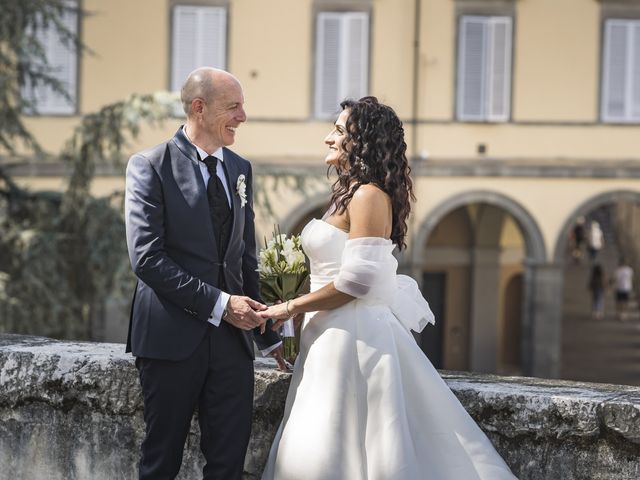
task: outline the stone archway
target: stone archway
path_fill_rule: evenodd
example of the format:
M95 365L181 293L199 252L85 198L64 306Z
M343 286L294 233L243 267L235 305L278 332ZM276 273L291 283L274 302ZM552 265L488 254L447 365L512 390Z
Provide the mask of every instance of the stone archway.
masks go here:
M510 198L497 192L480 190L466 192L446 200L438 205L427 214L412 242L412 256L413 264L417 263L421 254L421 247L426 244L429 236L438 223L449 213L457 208L474 203L484 203L501 208L514 217L521 229L526 243L527 260L538 263L544 263L546 259L546 250L543 237L537 223L531 214L517 202Z
M614 190L599 194L589 199L578 206L569 216L565 221L556 240L554 250L554 261L560 264L564 263L565 248L569 240L571 230L576 218L587 215L590 212L604 205L622 202L627 202L635 204L640 204L640 192L625 190Z
M563 271L562 352L561 378L572 380L637 385L640 368L637 361L637 346L640 341L638 300L637 273L640 269L640 251L637 240L640 235L640 192L625 190L611 190L594 195L580 203L564 221L556 239L554 258ZM635 289L624 315L618 311L615 298L615 273L621 257L636 273ZM585 227L585 243L588 243L591 222L597 222L603 234L603 246L596 252L585 253L585 245L575 245L573 233L579 218L583 218ZM604 287L600 310L594 309L591 289L592 275L597 269L604 273Z
M502 194L492 191L477 190L451 197L438 205L427 214L412 242L411 260L414 276L419 279L423 252L430 236L438 224L450 213L459 208L474 204L485 204L505 212L513 218L521 233L524 243L523 280L522 327L521 345L523 374L551 377L557 376L559 371L560 337L559 322L561 311L561 300L555 299L556 291L554 286L561 280L556 271L548 268L545 243L538 223L530 213L516 201ZM481 359L483 353L478 352L477 359ZM482 325L476 324L476 328L480 329Z

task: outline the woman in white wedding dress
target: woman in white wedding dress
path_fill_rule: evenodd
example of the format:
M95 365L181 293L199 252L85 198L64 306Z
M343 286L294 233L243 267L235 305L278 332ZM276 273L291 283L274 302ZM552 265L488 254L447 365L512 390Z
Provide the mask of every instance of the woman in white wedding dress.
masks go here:
M414 280L396 273L397 263L391 251L405 246L406 222L413 196L402 125L394 111L370 96L357 101L342 102L343 110L325 141L330 149L325 161L337 169L338 179L334 185L328 217L310 222L302 232L302 245L311 263L311 293L263 311L262 316L282 320L301 313L307 313L302 326L300 354L296 361L281 426L276 434L262 480L502 480L515 478L483 432L475 424L415 342L410 329L419 331L434 319Z

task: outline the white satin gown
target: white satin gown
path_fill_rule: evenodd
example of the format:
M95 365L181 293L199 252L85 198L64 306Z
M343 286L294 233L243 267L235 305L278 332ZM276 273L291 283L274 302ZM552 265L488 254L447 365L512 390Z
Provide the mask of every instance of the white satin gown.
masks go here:
M396 274L397 263L392 254L394 247L390 240L375 238L348 239L347 233L322 220L312 220L302 232L302 245L311 263L311 291L316 290L332 281L338 290L355 295L356 299L339 308L306 315L301 334L300 354L295 364L282 423L274 439L262 480L501 480L515 478L488 439L467 413L418 346L408 329L420 330L434 318L412 279Z

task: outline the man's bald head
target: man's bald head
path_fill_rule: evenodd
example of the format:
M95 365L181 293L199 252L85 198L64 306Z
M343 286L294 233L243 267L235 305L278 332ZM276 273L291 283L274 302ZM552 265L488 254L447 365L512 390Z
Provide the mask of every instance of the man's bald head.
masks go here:
M181 99L186 116L190 116L192 103L194 99L199 98L203 99L205 103L209 103L215 100L217 90L224 84L235 83L239 85L239 81L232 75L226 71L210 67L200 67L190 73L182 87L181 92Z

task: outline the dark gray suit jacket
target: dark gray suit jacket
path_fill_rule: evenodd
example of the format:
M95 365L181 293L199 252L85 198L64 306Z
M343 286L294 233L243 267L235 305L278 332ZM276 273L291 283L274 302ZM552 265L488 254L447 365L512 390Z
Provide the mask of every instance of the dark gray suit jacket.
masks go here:
M233 221L229 242L224 258L219 258L204 182L198 165L197 152L180 128L172 140L131 156L127 166L125 208L127 243L131 265L138 279L131 311L127 350L140 357L170 360L184 360L195 350L209 327L208 319L220 294L218 283L219 264L223 265L227 293L260 299L257 269L254 215L252 200L252 172L250 163L228 149L224 149L224 165L232 199ZM268 329L263 336L255 329L254 338L259 348L263 349L279 341L278 335ZM250 332L237 329L240 343L253 359L253 346ZM243 208L236 187L239 175L245 175L247 202Z

